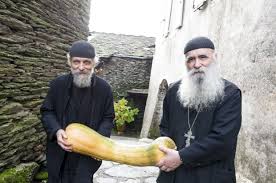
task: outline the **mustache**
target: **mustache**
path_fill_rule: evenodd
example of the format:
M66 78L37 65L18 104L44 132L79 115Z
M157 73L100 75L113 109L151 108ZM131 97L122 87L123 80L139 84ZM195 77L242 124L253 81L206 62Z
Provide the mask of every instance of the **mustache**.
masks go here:
M72 75L78 75L76 76L83 75L87 75L91 74L83 71L76 71L72 73L74 74Z
M197 74L205 74L206 70L205 68L200 68L198 69L193 69L189 71L189 75L191 76Z

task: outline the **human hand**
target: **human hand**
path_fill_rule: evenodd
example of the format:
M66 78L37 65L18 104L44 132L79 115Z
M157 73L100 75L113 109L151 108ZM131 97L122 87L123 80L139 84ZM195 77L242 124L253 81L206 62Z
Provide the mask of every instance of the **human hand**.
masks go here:
M67 142L67 138L68 138L65 131L62 129L60 129L56 132L57 142L62 149L69 152L72 152L72 146L71 144Z
M166 154L165 155L159 162L158 162L156 166L157 166L163 171L169 172L174 170L179 166L183 163L182 162L179 155L178 151L164 147L160 146L159 149Z

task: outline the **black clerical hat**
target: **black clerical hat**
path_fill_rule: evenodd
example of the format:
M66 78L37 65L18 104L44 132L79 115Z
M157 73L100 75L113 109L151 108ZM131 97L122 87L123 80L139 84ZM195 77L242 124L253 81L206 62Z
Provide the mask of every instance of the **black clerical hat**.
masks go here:
M209 48L214 50L215 48L214 44L213 43L209 38L205 37L197 37L195 38L194 38L187 43L184 49L184 54L185 54L190 51L201 48Z
M75 57L88 58L92 58L92 60L95 56L95 47L94 49L93 45L86 41L81 40L79 41L74 42L69 50L69 53L70 57Z

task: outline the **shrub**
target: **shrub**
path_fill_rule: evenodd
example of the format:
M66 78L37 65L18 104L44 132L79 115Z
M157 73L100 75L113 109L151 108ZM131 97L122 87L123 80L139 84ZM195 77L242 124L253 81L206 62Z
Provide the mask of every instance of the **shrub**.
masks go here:
M124 97L116 102L114 102L115 116L115 121L116 127L119 127L125 125L126 123L130 123L134 121L134 117L138 114L139 111L138 108L130 108L132 107L128 106L128 102Z

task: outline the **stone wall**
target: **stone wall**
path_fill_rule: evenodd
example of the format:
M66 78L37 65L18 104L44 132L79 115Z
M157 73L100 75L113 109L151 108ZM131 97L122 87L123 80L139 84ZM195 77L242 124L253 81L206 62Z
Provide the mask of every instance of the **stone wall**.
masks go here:
M150 74L151 67L152 63L152 58L150 57L145 58L141 57L134 57L128 56L124 57L120 56L110 56L112 57L105 58L101 57L100 60L101 66L97 67L98 71L97 75L104 79L111 85L113 92L115 101L123 97L125 97L133 107L139 108L139 114L135 117L135 121L131 123L126 125L125 136L139 136L142 126L145 107L146 103L147 93L141 92L143 93L135 92L133 93L129 90L136 89L143 90L147 90L149 86Z
M117 98L121 96L126 96L127 94L127 90L136 89L148 89L150 77L150 73L152 62L152 58L146 58L124 57L114 57L116 56L108 58L108 59L103 61L103 64L101 68L103 70L99 72L98 75L106 80L112 87L112 89L114 93L114 97Z
M171 83L180 78L182 74L185 70L183 50L184 44L193 37L201 35L207 36L214 40L223 77L237 84L242 90L243 119L238 141L237 160L236 166L239 173L253 182L264 183L276 183L276 178L275 174L276 170L276 122L275 124L276 115L275 111L276 107L276 61L276 41L276 0L209 0L206 9L194 11L193 6L193 1L185 1L184 11L179 14L179 8L173 8L168 36L164 36L166 32L161 32L156 42L156 49L152 67L148 99L144 117L144 121L141 136L147 136L151 124L157 97L158 89L160 82L164 79ZM172 25L178 24L183 14L182 29ZM167 30L164 24L164 30Z
M88 28L90 0L24 0L0 0L0 171L7 167L14 166L22 162L35 161L39 161L43 159L44 146L46 137L39 119L39 108L44 98L48 88L49 81L58 75L67 71L66 62L66 53L69 46L73 41L80 39L85 39L88 35Z

